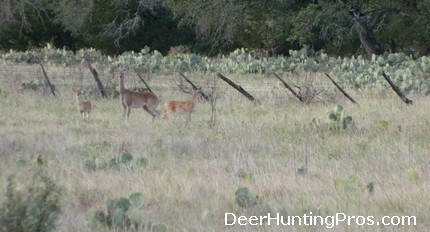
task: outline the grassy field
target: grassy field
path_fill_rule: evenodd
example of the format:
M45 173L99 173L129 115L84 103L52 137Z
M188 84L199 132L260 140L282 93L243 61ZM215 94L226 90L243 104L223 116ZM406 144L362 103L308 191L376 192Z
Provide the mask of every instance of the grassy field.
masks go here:
M8 176L15 176L16 188L22 190L31 185L31 177L41 168L61 189L61 210L56 231L104 231L109 230L94 219L95 211L107 211L106 202L110 199L125 197L137 192L143 194L144 206L131 214L148 231L159 225L171 231L429 231L430 227L430 124L430 100L424 96L409 96L415 103L408 107L390 92L351 92L361 106L353 105L340 95L305 106L289 96L286 90L280 87L276 80L242 76L233 79L248 86L278 86L274 90L250 91L261 103L256 105L219 83L217 93L215 126L210 127L211 107L207 102L199 101L190 123L186 123L184 115L177 115L168 122L158 119L153 123L150 115L140 109L132 109L129 121L122 121L119 100L91 97L93 109L89 120L81 121L70 86L83 84L78 77L62 80L56 97L28 90L21 91L21 83L26 77L14 78L3 73L0 90L0 188L5 190ZM346 222L329 229L325 226L246 226L225 226L225 212L244 216L275 214L300 216L306 214L329 216L339 213L358 216L374 216L376 221L385 216L416 216L417 226L348 226ZM348 128L335 130L327 114L337 104L344 105L346 115L352 116L353 122ZM157 108L161 113L166 99L190 99L173 85L168 86L154 85L154 91L160 94L161 102ZM247 188L251 194L250 201L256 203L244 208L238 204L235 193L239 188ZM121 157L125 152L133 155L133 162L113 166L106 165L111 159ZM45 161L38 165L37 157ZM198 75L189 75L196 81ZM313 118L320 122L312 125Z

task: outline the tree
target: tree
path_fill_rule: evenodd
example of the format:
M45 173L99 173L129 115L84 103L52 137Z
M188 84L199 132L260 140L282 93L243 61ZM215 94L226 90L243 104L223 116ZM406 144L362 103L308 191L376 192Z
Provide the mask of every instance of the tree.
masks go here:
M326 47L331 47L330 43L339 48L357 44L364 49L366 54L370 56L373 54L382 54L388 47L383 45L389 41L391 45L397 44L403 47L412 46L411 42L425 43L422 38L421 34L428 34L428 15L430 14L429 7L430 2L427 0L417 0L413 1L405 0L394 1L384 0L369 0L365 1L353 0L339 0L335 1L331 0L322 0L315 3L311 3L299 10L293 22L293 36L288 39L293 40L297 40L302 44L316 44L319 48ZM345 50L352 51L359 48L354 46Z
M82 0L78 2L71 2L67 0L61 0L53 4L56 14L56 21L60 23L66 30L71 31L74 36L84 42L84 45L100 49L109 54L116 54L131 50L139 51L145 46L158 50L163 53L167 53L171 46L192 42L194 37L190 29L186 28L178 28L169 9L165 5L163 0L112 0L108 1L100 0ZM76 15L79 15L79 20L76 20Z
M57 36L62 34L62 30L50 20L52 13L49 9L49 0L35 0L31 1L19 0L0 0L0 48L7 48L26 49L30 47L36 47L40 46L47 41L54 41Z
M167 6L171 9L174 14L175 18L179 19L180 24L192 27L200 40L208 40L212 48L217 48L225 46L255 48L263 48L276 55L279 48L283 46L287 43L286 39L291 29L291 25L290 20L293 14L294 6L302 4L292 0L267 0L263 1L253 0L232 0L228 1L222 0L207 1L203 0L167 0Z
M175 17L178 18L181 25L186 25L192 27L200 38L207 39L215 46L224 43L233 43L234 41L233 35L238 28L242 20L243 12L245 4L239 1L234 1L216 0L212 1L200 0L167 0L167 4L172 10Z
M24 49L43 46L49 42L58 47L66 47L74 50L84 47L93 47L111 54L118 54L128 50L139 51L145 45L167 54L171 46L184 45L189 46L193 51L214 54L224 50L228 51L240 47L265 50L272 54L287 53L291 49L295 49L308 44L316 50L325 49L326 52L342 55L364 53L368 55L384 53L389 46L392 52L397 48L408 50L428 48L430 43L430 0L304 0L300 1L292 0L137 0L78 0L74 1L62 0L0 0L0 49Z

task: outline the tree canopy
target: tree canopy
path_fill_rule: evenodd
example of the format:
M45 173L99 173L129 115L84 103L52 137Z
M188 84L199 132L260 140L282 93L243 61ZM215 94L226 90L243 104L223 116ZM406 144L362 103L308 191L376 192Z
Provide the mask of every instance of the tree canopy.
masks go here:
M307 44L317 50L323 49L329 53L338 55L365 54L380 54L386 51L429 51L430 44L430 0L305 0L301 1L291 0L110 0L78 0L74 1L60 0L35 0L31 1L17 0L0 0L0 49L25 50L42 46L48 43L74 50L85 47L93 47L109 54L117 54L131 50L140 51L145 45L164 53L168 53L171 47L180 46L186 47L194 52L212 55L240 47L263 50L272 55L283 53L287 54L290 49L297 49Z

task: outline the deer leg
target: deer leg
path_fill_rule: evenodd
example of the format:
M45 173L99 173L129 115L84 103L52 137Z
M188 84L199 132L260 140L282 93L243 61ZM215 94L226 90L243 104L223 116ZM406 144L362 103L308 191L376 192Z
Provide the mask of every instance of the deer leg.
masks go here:
M163 119L168 120L169 115L167 111L166 111L162 118Z
M126 108L127 108L125 104L123 102L122 107L123 105L123 111L122 116L124 120L125 118L126 112Z
M131 111L131 107L129 105L127 108L127 119L129 119L129 116Z
M152 121L154 121L156 114L145 105L144 107L143 105L143 109L148 113L151 115L152 115L153 119Z
M149 110L151 111L151 116L152 114L155 118L155 116L159 116L160 114L159 113L155 108L155 106L148 108L150 107L144 106L145 107Z

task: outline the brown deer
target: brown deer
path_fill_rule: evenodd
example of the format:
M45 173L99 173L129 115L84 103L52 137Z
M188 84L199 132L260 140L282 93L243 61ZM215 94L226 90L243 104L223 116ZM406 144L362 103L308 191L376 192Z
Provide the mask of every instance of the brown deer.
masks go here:
M202 94L201 87L200 88L194 89L192 90L193 96L192 94L192 99L188 101L181 101L171 100L167 101L164 105L165 107L165 111L166 111L163 117L163 119L169 119L172 114L177 113L187 113L187 121L191 121L191 115L194 111L197 99L197 97L201 95Z
M91 101L89 100L81 100L82 90L82 88L76 89L77 88L72 88L72 91L75 93L76 97L77 108L80 113L81 119L84 119L88 118L91 111Z
M120 71L122 72L118 72L120 91L119 89L120 97L120 101L123 108L123 113L122 115L124 119L127 114L127 118L129 118L131 108L142 108L152 116L154 121L155 117L159 115L159 114L156 110L159 101L157 96L153 93L149 91L139 92L141 91L133 91L125 88L124 83L124 72Z

